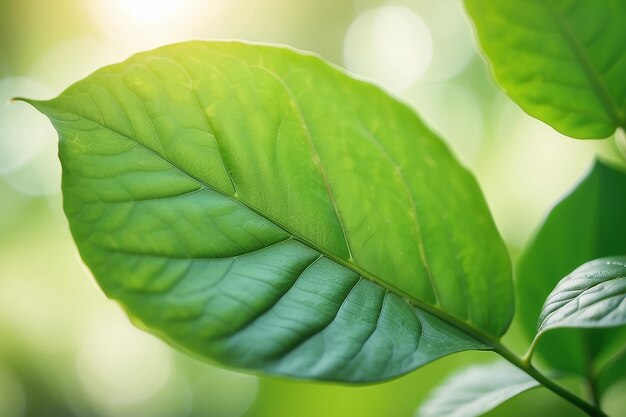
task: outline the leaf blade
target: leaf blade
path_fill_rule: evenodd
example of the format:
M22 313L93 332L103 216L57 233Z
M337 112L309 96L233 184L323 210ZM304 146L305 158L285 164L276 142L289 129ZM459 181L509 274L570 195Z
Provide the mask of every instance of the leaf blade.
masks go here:
M621 1L603 0L593 4L583 1L502 1L482 2L475 0L465 0L466 7L474 23L481 48L489 61L493 75L506 93L529 114L547 123L562 133L575 138L604 138L610 136L618 127L626 125L626 84L618 74L626 71L626 65L620 45L626 40L626 36L621 28L620 19L626 18L626 8Z
M223 42L195 42L165 47L132 57L129 61L100 70L51 101L32 103L51 118L60 135L60 156L64 169L63 186L66 213L83 258L107 293L117 299L150 328L164 334L176 344L234 366L304 377L358 381L391 378L442 355L467 348L489 349L434 316L440 316L487 339L501 334L509 324L512 309L508 256L473 178L453 160L446 148L421 123L410 110L368 84L355 81L320 60L284 49ZM306 328L322 333L337 317L352 292L342 293L351 282L362 293L348 315L368 323L360 343L336 336L333 343L319 339L315 349L298 355L327 365L292 373L278 350L294 337L306 340ZM392 334L404 356L391 361L388 368L363 376L358 367L330 362L364 354L369 364L379 361L365 345L385 342L384 332ZM318 269L321 261L325 266L316 279L331 276L333 280L315 284L308 277L308 306L316 305L331 315L301 318L307 302L285 309L281 301L309 268ZM280 332L281 347L254 337L225 347L229 329L245 330L247 323L267 312L275 316L264 329ZM427 183L424 169L432 174L449 168L446 193ZM374 115L382 111L397 126L374 137ZM424 258L441 246L461 246L463 251L449 251L429 265ZM446 218L435 218L434 205L447 205ZM344 344L349 351L334 351L324 360L323 351ZM480 229L483 237L474 247L466 244ZM479 267L464 265L464 259L479 256ZM379 332L375 323L390 316L394 318ZM470 303L487 294L489 303ZM411 152L419 156L419 164L407 158ZM398 330L411 327L408 339ZM467 288L459 300L458 285ZM206 322L193 324L194 314ZM191 328L205 336L194 338ZM167 292L161 301L159 291Z
M537 381L507 362L496 362L485 365L476 365L455 374L434 391L418 412L419 417L477 417L490 411L509 399L540 385Z
M598 161L589 173L574 190L554 207L537 233L524 252L517 266L516 290L519 320L530 341L534 338L542 304L560 280L579 266L594 259L626 253L626 242L621 238L626 232L626 222L622 214L626 208L626 173ZM551 332L543 336L537 347L537 353L558 369L585 375L589 358L605 356L626 333L620 329L596 329L580 330L573 329ZM583 348L581 337L589 347L589 351ZM565 350L558 346L569 346Z
M626 298L626 257L611 257L591 261L584 264L560 281L545 302L540 315L537 331L541 334L552 329L568 327L579 328L590 328L613 327L626 324L626 309L622 306Z

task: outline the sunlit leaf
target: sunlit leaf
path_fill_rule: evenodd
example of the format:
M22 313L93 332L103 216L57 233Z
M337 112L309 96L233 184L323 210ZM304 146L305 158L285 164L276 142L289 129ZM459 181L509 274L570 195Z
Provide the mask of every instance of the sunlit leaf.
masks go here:
M229 42L194 42L169 46L136 55L124 63L103 68L50 101L32 103L50 118L60 134L60 157L63 167L64 208L81 255L108 296L117 300L144 326L184 349L231 366L299 377L349 381L373 381L397 376L448 353L466 349L483 349L508 328L513 308L510 269L507 253L474 178L456 162L442 142L430 132L408 107L390 98L377 87L351 78L316 57L286 49Z
M523 327L530 339L534 337L543 302L562 278L584 263L599 258L626 254L626 188L626 173L597 162L591 172L577 188L554 208L520 260L516 282L518 301L518 313ZM584 331L572 330L562 330L550 332L544 336L538 346L538 353L549 361L551 365L560 369L585 374L590 361L603 357L623 345L626 335L625 329L589 329Z
M610 136L619 126L626 127L626 61L624 20L626 22L626 1L619 0L465 0L466 7L474 23L481 48L489 61L496 80L507 94L529 114L547 123L564 134L578 138L602 138Z
M540 385L537 381L507 362L497 362L486 365L475 365L452 376L434 391L418 411L418 417L475 417L480 416L508 400L528 390Z

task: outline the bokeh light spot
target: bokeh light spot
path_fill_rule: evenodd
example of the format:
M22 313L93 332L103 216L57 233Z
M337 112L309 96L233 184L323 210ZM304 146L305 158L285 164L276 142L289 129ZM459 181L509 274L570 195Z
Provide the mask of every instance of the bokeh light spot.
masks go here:
M472 41L473 37L472 29L463 9L462 2L458 0L438 0L423 2L423 12L422 16L430 29L433 40L433 60L426 73L424 78L430 81L442 81L453 77L462 72L476 55L476 50Z
M15 96L39 99L46 99L51 97L49 89L29 78L16 77L0 80L0 144L0 175L4 177L5 181L15 189L27 195L48 195L59 191L61 172L57 157L57 141L56 134L47 118L29 105L23 102L8 102Z
M79 376L87 392L96 402L106 406L117 406L137 403L157 394L167 383L171 372L171 358L168 351L163 344L151 336L136 329L121 314L108 308L103 317L91 324L91 332L86 335L77 357L77 368Z
M433 48L430 32L420 17L410 9L405 7L388 5L366 11L359 15L351 25L344 40L344 61L347 69L356 74L373 80L394 93L401 93L411 87L423 76L432 60Z
M212 19L222 7L223 0L213 0L209 1L197 0L94 0L85 3L97 24L101 27L109 42L116 43L116 51L123 51L128 55L143 49L147 49L178 41L185 41L203 36L207 28L214 25Z
M8 102L16 96L35 98L49 98L49 90L42 85L29 78L15 77L0 80L0 133L0 175L13 171L24 164L40 150L46 141L51 140L55 142L55 134L46 117L42 115L25 102Z

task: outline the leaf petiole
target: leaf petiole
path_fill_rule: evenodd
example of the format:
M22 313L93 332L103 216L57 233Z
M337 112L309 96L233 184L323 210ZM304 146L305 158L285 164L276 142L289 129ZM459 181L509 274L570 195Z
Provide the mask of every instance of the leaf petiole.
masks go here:
M540 339L543 333L538 333L533 339L529 347L525 353L521 358L521 361L528 366L530 366L531 365L532 357L534 353Z
M556 382L542 373L532 366L530 359L533 350L531 349L522 357L517 356L506 347L498 343L493 343L494 351L502 357L539 382L546 388L585 412L592 417L608 417L604 412L595 405L588 402L569 391L561 386Z

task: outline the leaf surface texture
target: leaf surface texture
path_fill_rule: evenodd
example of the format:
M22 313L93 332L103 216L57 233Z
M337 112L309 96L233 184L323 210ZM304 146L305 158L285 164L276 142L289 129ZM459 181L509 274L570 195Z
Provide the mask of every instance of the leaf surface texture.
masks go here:
M590 172L574 191L555 206L520 259L516 282L518 301L518 313L523 328L531 339L535 336L543 302L563 278L584 263L600 258L626 254L626 180L626 173L598 161ZM584 375L588 366L593 366L594 362L621 347L626 336L626 329L597 329L553 331L543 336L536 350L556 368Z
M548 297L544 305L539 319L538 332L542 333L552 329L564 327L585 328L613 327L626 324L626 256L599 259L588 262L575 270L561 281Z
M626 31L623 23L626 19L626 3L622 0L465 0L465 4L476 28L479 43L490 64L495 79L509 96L530 115L545 122L566 135L577 138L604 138L613 134L617 127L626 128L626 53L623 46L626 42Z
M450 352L489 347L482 342L500 337L510 324L513 297L508 255L474 178L454 159L445 145L408 108L372 85L353 79L316 57L281 48L232 42L189 42L138 54L125 62L103 68L48 102L30 101L51 119L59 133L65 211L81 254L107 295L121 302L143 325L180 347L231 366L299 377L349 381L370 381L395 377Z

